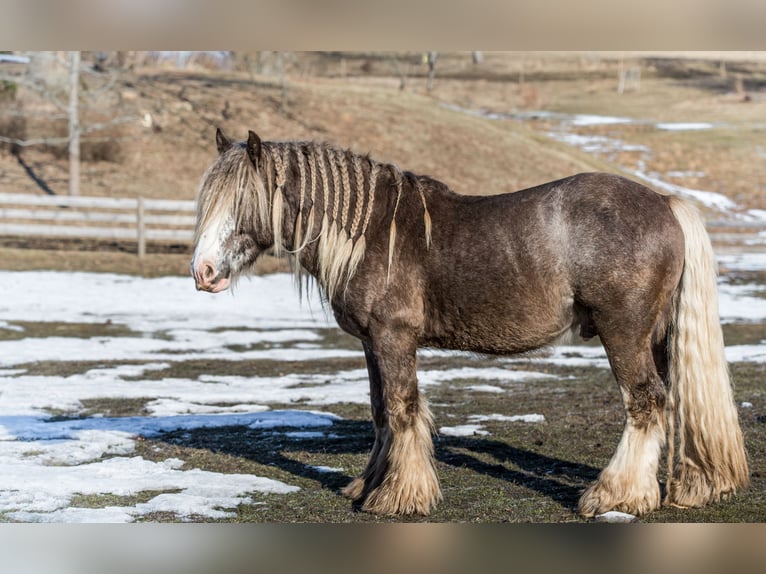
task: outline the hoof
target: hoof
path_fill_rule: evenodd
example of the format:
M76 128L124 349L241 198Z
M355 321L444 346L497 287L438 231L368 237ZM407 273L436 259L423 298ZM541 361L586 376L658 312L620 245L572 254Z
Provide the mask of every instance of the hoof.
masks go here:
M665 504L681 508L687 508L700 507L726 498L738 490L732 479L722 479L717 483L708 479L706 475L700 470L689 465L681 469L678 477L669 482Z
M590 518L611 511L618 511L638 516L646 514L660 507L660 493L659 484L655 481L643 489L643 491L627 492L623 489L616 488L611 484L600 479L588 488L580 498L578 506L578 511L582 516Z
M352 480L348 485L341 490L343 496L352 500L357 501L361 499L364 493L365 483L363 478L357 477Z
M429 515L436 504L442 498L437 486L436 492L423 493L408 492L385 487L384 484L370 492L362 506L362 510L379 515Z

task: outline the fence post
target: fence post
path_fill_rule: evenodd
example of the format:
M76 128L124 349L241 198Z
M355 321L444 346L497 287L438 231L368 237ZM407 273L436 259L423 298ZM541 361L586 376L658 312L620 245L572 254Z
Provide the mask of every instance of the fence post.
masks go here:
M143 258L146 253L145 222L144 213L144 201L142 197L139 197L137 201L137 253L139 258Z

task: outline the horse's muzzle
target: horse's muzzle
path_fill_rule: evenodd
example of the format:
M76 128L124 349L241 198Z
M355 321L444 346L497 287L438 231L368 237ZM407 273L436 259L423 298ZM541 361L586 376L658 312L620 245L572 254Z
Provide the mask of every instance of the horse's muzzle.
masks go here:
M208 291L206 292L217 293L226 290L230 285L230 279L221 275L212 263L206 261L197 266L192 265L192 274L195 280L197 290Z

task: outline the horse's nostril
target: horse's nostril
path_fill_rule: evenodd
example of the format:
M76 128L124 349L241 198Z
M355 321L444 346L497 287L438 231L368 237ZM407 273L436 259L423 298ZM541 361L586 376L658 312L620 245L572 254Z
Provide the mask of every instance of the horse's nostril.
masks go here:
M216 275L216 271L213 265L209 263L204 263L202 271L202 278L206 281L212 281Z

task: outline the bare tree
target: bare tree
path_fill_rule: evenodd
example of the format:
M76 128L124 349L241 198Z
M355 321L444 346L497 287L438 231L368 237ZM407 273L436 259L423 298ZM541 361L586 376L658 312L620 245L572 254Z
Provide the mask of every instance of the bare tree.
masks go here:
M433 82L435 77L436 65L439 55L439 53L434 51L428 51L427 54L426 59L428 67L427 91L431 91L433 87Z
M83 66L80 51L70 52L31 52L26 55L26 64L22 72L13 73L0 70L0 79L18 86L25 102L33 102L29 107L18 101L15 106L6 106L5 114L36 125L34 135L19 132L0 134L0 143L9 144L21 161L21 150L31 146L43 146L67 150L69 161L69 193L77 196L80 192L80 161L82 157L81 145L85 142L100 145L114 143L114 136L102 135L104 131L117 125L137 121L134 115L114 116L112 112L119 104L119 93L115 88L119 75L116 69L105 70L99 61L97 66ZM106 117L106 121L91 121L83 126L82 111L95 110L97 118ZM67 123L66 135L57 130L65 119Z
M80 195L80 136L79 113L79 99L78 90L80 67L80 51L73 51L68 53L69 73L70 91L68 116L69 124L69 195Z

